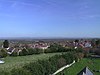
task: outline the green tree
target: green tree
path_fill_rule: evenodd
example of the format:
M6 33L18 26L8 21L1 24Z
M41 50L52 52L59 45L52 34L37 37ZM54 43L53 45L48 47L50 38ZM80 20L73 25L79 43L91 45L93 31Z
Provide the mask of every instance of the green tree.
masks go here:
M9 46L9 44L8 40L5 40L3 43L3 47L6 48L10 47Z
M16 68L15 70L15 68L11 70L11 74L9 75L32 75L28 70L21 68ZM8 75L7 73L6 75Z
M5 57L8 55L6 50L5 49L1 49L0 52L0 57L4 58Z
M19 54L20 56L24 56L28 55L28 50L26 49L22 49L22 50Z
M59 57L57 64L58 68L60 68L66 65L66 60L65 59L61 57L60 59Z
M78 42L80 41L76 39L75 42L79 43Z
M95 41L96 46L97 48L100 43L100 41L98 40Z
M32 73L34 75L44 75L44 68L41 64L37 62L32 62L34 63L30 63L24 66L23 68L29 71L31 72L29 73Z

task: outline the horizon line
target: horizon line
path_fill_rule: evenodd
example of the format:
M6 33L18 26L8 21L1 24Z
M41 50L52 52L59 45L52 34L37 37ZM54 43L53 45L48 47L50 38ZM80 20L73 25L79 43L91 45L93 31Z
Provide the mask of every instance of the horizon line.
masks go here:
M100 39L100 37L0 37L0 39Z

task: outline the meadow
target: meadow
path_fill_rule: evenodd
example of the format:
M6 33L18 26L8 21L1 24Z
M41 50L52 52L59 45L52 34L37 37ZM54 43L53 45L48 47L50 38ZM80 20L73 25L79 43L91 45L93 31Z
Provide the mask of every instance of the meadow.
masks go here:
M0 64L0 70L10 71L10 70L14 68L21 67L25 64L27 63L34 62L38 60L43 60L48 59L48 58L53 56L57 54L62 54L60 53L50 53L46 54L39 54L37 55L33 54L35 55L22 56L13 57L9 56L5 58L1 59L2 60L6 62L4 64Z

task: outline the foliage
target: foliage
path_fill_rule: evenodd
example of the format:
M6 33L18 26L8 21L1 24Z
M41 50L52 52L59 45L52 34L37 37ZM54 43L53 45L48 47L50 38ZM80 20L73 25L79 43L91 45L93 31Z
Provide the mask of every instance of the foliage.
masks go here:
M100 40L96 40L95 43L97 47L100 43Z
M73 50L76 52L78 52L83 53L83 49L82 48L78 48Z
M39 64L41 64L43 66L44 70L44 75L48 75L52 73L51 68L52 67L50 61L48 60L38 60Z
M0 65L0 70L9 71L14 68L19 67L20 67L24 66L24 64L32 62L36 62L38 60L45 60L50 58L48 57L51 57L57 54L62 54L60 53L47 53L49 54L44 54L34 55L20 56L15 57L9 56L8 56L2 60L6 62L5 63Z
M34 53L32 48L28 48L28 55L32 55Z
M9 44L8 40L5 40L3 43L3 47L6 48L10 47L9 46Z
M79 59L81 59L85 56L84 55L83 53L77 53Z
M28 64L23 67L28 70L34 75L44 75L44 69L42 65L37 62L33 62L33 63Z
M5 57L8 55L6 50L5 49L1 49L0 52L0 57L4 58Z
M26 65L23 68L25 68L26 70L29 70L32 74L34 74L34 75L48 75L54 73L57 70L62 67L65 66L66 64L69 64L73 62L74 59L74 57L72 56L72 53L62 54L62 55L55 55L55 56L49 58L49 60L39 60L37 62L30 63ZM66 57L66 56L68 56ZM67 59L66 59L67 58ZM68 58L69 58L69 59ZM66 62L67 61L67 62Z
M61 58L58 59L57 64L58 68L60 68L66 65L66 60L65 59L61 57Z
M74 41L78 43L80 41L77 39Z
M55 43L55 44L50 45L50 47L44 51L46 52L44 53L48 53L61 52L67 52L67 50L64 46L63 48L62 46Z
M27 49L23 49L19 54L20 56L24 56L28 55L28 50Z
M5 71L1 71L0 69L0 75L2 74L3 75L10 75L10 73Z
M33 50L34 55L35 54L39 54L43 53L43 49L36 48L34 49Z
M53 73L60 68L64 66L73 62L74 59L75 61L75 57L74 53L76 52L66 52L68 53L64 53L50 57L49 58L49 59L44 60L40 60L33 62L25 64L23 67L19 68L15 68L12 70L10 72L11 75L32 75L30 74L35 75L48 75Z
M12 75L32 75L29 71L22 68L17 68L15 69L16 68L12 69L11 74Z
M51 46L43 52L48 53L61 52L74 52L72 51L77 52L81 52L82 54L83 50L82 48L73 49L75 48L66 48L58 44L51 44L53 45L49 45Z
M49 61L51 64L51 73L55 72L58 68L57 61L58 63L58 59L62 56L58 55L56 55L54 56L50 58L49 57Z
M75 61L75 57L73 52L68 52L64 54L63 53L62 57L65 58L67 64L69 64L73 62L74 59Z

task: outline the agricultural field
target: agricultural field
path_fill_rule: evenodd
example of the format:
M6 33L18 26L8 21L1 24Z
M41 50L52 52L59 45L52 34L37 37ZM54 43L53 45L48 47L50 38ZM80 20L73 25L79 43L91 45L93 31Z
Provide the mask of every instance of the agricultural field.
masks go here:
M67 69L66 69L63 71L65 75L77 75L84 67L88 66L90 70L95 74L93 75L100 75L100 72L93 72L93 70L100 70L100 58L96 58L88 59L90 58L85 58L83 59L79 62L77 62L73 65ZM60 74L61 73L57 74L60 75Z
M37 61L38 60L43 60L48 59L48 58L53 56L57 54L62 54L60 53L50 53L46 54L41 54L35 55L21 56L13 57L9 56L3 59L0 59L6 62L4 64L0 64L0 70L10 71L11 69L19 67L22 67L24 64Z

